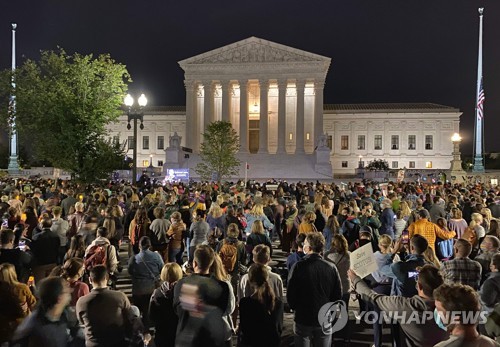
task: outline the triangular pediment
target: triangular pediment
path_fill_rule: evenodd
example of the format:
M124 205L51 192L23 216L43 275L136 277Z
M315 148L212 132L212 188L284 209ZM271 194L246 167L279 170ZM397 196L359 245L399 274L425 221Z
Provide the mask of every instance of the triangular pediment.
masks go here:
M257 63L272 63L295 62L330 62L330 58L308 52L255 37L250 38L189 58L179 62L181 67L188 65L234 64Z

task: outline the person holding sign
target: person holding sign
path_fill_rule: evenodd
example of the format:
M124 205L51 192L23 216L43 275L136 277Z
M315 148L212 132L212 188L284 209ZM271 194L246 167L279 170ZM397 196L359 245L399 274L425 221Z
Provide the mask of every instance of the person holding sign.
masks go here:
M404 324L399 324L401 333L396 345L407 346L432 346L439 342L448 338L448 334L439 327L429 314L433 312L435 308L433 297L434 290L444 283L443 279L438 269L431 265L427 264L419 268L416 286L417 294L411 297L391 296L379 294L369 288L368 286L352 269L348 271L348 275L353 285L356 292L361 295L362 299L374 304L378 306L382 312L389 313L398 318L399 322Z

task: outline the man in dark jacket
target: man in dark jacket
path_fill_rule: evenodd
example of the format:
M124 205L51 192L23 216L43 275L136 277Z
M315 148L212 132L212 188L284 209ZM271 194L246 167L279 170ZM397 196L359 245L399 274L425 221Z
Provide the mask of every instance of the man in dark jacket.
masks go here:
M174 294L173 306L179 318L176 340L176 346L202 347L216 347L223 346L225 341L224 330L224 325L222 315L226 310L229 298L229 287L211 276L209 271L214 261L215 257L214 251L207 245L202 245L197 247L194 253L193 266L194 274L180 280L175 287Z
M42 231L39 233L33 236L33 241L31 245L32 252L34 257L34 261L36 265L33 269L35 280L36 282L48 276L57 263L60 244L60 238L55 232L51 231L52 221L50 218L44 218L41 223Z
M332 335L324 332L318 318L318 313L325 304L341 300L342 294L342 288L339 275L337 269L334 264L323 260L320 254L324 248L325 239L321 233L309 233L304 243L304 252L306 256L292 267L288 282L287 300L290 307L295 310L295 325L294 329L295 335L295 346L309 346L313 340L313 346L331 346Z
M14 248L15 235L13 231L9 229L1 231L0 238L0 264L7 263L13 264L15 267L18 280L23 283L27 282L31 265L32 258L30 254L25 251L18 248Z

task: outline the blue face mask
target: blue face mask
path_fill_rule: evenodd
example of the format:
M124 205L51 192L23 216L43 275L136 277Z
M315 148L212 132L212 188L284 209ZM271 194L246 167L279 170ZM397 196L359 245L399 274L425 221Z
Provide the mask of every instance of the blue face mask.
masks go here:
M435 308L434 313L434 319L438 327L445 331L447 331L447 326L442 322L441 317L438 312L437 308Z

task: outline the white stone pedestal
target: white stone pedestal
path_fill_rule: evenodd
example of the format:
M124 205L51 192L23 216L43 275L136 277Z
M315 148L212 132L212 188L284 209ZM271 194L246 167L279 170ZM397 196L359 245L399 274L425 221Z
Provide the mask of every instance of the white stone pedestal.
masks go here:
M320 147L315 151L316 155L316 160L314 168L314 171L321 174L325 176L332 177L333 179L333 173L332 166L330 160L330 149L327 147Z

